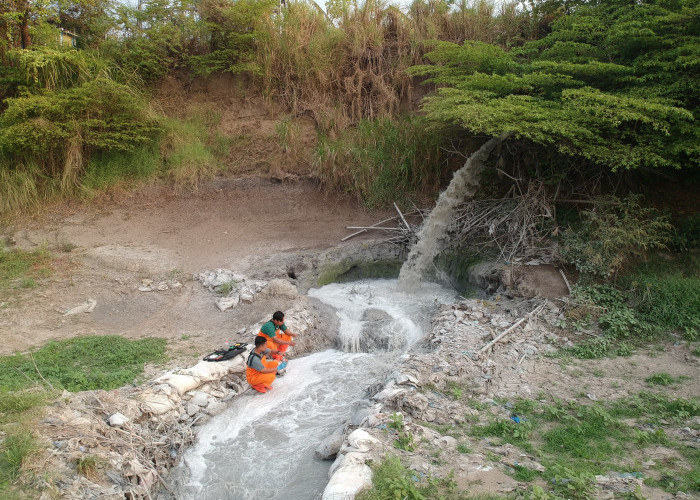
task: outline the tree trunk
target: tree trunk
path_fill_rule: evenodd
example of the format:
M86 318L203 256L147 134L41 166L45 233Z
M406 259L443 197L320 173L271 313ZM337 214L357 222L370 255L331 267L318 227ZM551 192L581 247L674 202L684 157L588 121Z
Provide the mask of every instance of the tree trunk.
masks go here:
M23 6L24 12L21 18L20 22L21 44L22 48L27 49L31 44L31 39L29 29L29 25L30 9L29 2L25 1Z

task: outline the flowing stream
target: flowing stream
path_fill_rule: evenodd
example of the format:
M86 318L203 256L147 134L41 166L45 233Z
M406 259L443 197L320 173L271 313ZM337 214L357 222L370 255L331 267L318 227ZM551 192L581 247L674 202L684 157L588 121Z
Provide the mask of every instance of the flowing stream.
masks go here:
M397 280L375 280L344 284L333 284L309 291L309 295L335 307L340 319L339 338L347 351L329 350L290 360L286 376L276 378L272 392L261 394L248 392L236 399L230 408L200 428L196 444L186 452L181 466L175 472L179 497L193 500L260 499L310 500L319 497L328 481L328 472L331 462L314 459L314 451L320 443L348 420L353 412L368 405L367 388L383 382L404 353L394 351L370 353L357 352L364 327L364 314L369 309L379 309L393 318L385 326L385 332L405 338L410 346L422 337L436 306L441 303L450 303L454 298L454 292L433 284L424 284L420 294L408 295L397 290Z

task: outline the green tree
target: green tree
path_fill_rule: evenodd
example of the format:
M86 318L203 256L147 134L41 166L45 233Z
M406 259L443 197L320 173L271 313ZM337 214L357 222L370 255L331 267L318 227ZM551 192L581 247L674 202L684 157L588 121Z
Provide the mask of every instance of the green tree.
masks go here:
M514 138L539 145L544 152L553 151L616 170L643 167L679 168L697 166L700 159L700 128L697 123L697 78L700 44L698 33L699 5L695 2L682 0L629 2L628 1L582 2L568 8L572 11L553 23L551 32L540 40L530 42L517 51L507 52L485 44L469 43L462 45L441 42L426 57L434 64L413 67L412 75L428 76L430 81L442 86L435 95L425 100L424 108L429 118L439 123L456 124L474 134L495 136L511 131Z

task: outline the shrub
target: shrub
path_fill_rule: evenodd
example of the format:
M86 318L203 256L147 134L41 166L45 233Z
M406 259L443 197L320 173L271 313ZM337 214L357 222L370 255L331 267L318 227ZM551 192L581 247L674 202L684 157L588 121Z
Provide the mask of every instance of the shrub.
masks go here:
M398 457L394 456L389 456L380 463L373 467L374 474L372 480L372 489L363 491L357 496L358 500L387 500L391 499L414 500L424 500L425 496L421 492L415 481L412 477L413 473L404 467Z
M130 152L153 139L158 129L156 122L144 111L145 105L135 90L104 75L70 88L25 95L5 100L7 108L0 118L0 170L13 187L3 189L6 199L2 205L14 209L21 208L37 197L48 196L53 189L66 193L75 189L91 155L109 151Z
M650 266L633 274L628 277L630 298L641 321L660 331L673 330L683 333L688 340L697 340L700 330L700 317L697 312L700 308L700 276L695 275L692 271L685 275L679 270L671 270L658 266Z
M321 138L315 154L315 162L318 174L323 184L330 190L345 190L369 207L383 207L404 199L412 193L424 195L437 190L441 180L440 163L440 139L438 135L427 131L425 122L420 118L406 116L399 119L362 120L356 128L345 130L336 140L326 136Z
M212 177L223 167L219 159L228 153L228 147L229 143L222 139L216 128L221 116L211 110L199 109L191 113L183 119L173 118L167 118L162 121L165 133L160 143L160 149L163 160L163 168L166 176L174 181L176 186L196 188L201 181Z
M636 258L645 256L647 250L662 248L670 241L671 226L666 216L661 215L653 209L640 206L640 196L631 195L622 200L612 197L597 198L593 210L582 212L580 227L566 229L562 235L560 249L562 257L577 268L584 275L602 278L614 278L623 267Z

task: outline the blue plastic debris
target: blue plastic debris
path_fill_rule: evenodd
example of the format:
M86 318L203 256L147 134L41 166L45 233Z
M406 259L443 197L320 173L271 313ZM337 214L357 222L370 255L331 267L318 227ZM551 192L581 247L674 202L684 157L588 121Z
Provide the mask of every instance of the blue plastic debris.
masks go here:
M516 423L520 423L521 421L520 417L518 415L514 414L512 414L510 418Z

